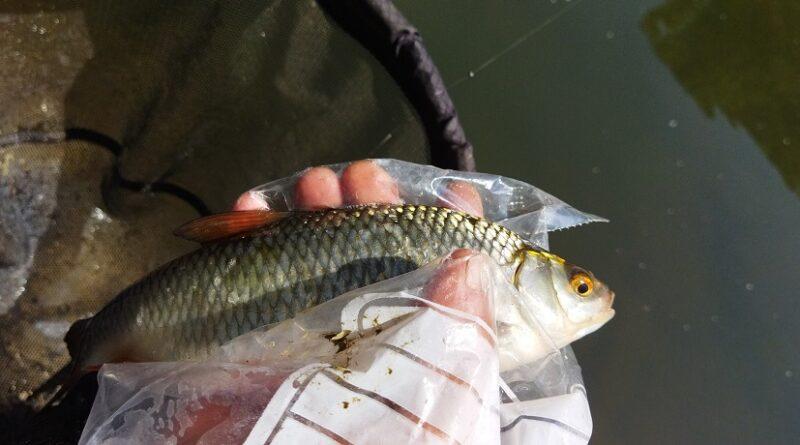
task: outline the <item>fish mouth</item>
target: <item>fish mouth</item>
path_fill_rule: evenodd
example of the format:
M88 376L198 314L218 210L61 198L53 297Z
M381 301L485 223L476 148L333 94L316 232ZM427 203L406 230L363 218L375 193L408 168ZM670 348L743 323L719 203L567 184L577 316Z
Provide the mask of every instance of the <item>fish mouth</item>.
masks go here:
M615 315L615 309L609 308L608 310L598 315L592 319L591 323L598 328L602 326L612 319Z
M615 316L615 309L609 308L608 310L602 313L597 315L584 324L584 327L578 331L578 338L581 338L597 330L603 326Z

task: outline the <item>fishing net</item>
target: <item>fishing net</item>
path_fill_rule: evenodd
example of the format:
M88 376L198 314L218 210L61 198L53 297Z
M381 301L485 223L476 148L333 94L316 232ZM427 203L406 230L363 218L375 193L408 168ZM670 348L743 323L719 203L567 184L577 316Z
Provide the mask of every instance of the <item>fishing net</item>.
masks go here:
M0 378L4 402L19 402L66 359L62 337L69 322L95 310L133 279L193 247L173 237L171 231L203 209L226 210L242 190L310 165L385 154L425 162L428 147L420 124L394 81L369 53L331 22L316 3L310 1L208 2L115 2L111 1L37 2L2 2L0 101L4 105L0 117L0 234L0 316L1 356L7 366Z

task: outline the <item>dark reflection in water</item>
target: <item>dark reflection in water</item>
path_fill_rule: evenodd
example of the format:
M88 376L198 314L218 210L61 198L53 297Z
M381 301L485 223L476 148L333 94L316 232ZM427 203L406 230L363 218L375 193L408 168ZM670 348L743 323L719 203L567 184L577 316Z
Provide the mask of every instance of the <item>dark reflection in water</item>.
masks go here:
M782 175L788 186L796 193L800 194L800 62L800 2L793 0L716 0L699 2L694 0L671 0L648 13L643 20L643 26L658 55L669 67L682 85L692 96L708 116L721 112L735 125L741 125L749 132Z

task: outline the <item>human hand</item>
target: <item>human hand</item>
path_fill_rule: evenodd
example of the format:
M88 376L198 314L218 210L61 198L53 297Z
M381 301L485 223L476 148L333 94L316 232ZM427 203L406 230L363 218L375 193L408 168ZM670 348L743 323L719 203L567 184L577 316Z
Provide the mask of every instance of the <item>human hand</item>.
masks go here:
M294 193L294 204L303 209L319 209L340 207L344 205L389 204L402 204L396 181L381 167L370 161L358 161L348 165L339 178L334 171L326 167L315 167L307 170L296 183ZM436 304L454 309L460 312L473 315L483 320L487 326L493 326L493 313L485 274L488 258L466 249L461 249L451 253L441 264L433 277L422 290L422 297ZM471 184L451 181L441 193L443 198L439 204L479 216L484 215L480 196ZM268 209L267 203L257 193L247 192L236 201L234 210ZM451 411L463 417L479 417L478 410L463 409L459 410L447 406L454 401L440 400L433 405L437 411ZM425 379L421 376L395 380L399 384L408 384L407 391L412 392ZM475 330L491 344L491 336L476 326ZM487 350L476 345L475 356L481 358ZM445 372L437 366L448 366L443 363L433 363L426 365L435 367L438 372ZM488 382L473 382L469 385L480 387ZM362 426L381 430L381 424ZM473 340L481 344L483 340Z
M370 353L384 357L399 353L440 358L424 365L401 360L393 368L392 382L401 393L387 396L399 400L402 412L417 412L420 418L422 435L429 434L428 429L445 435L462 434L464 419L478 419L483 411L474 399L475 388L490 388L489 393L496 395L496 384L485 372L493 362L494 340L489 330L494 324L492 308L488 293L489 285L486 275L488 257L465 249L453 252L443 261L420 293L420 297L441 307L449 308L473 317L454 319L438 311L428 311L427 324L412 324L404 327L394 336L442 336L433 348L414 345L398 347L394 352L377 350ZM301 378L292 374L252 371L248 375L259 378L259 391L245 390L239 380L216 374L217 370L210 368L195 378L203 382L210 396L199 399L195 408L189 409L175 417L190 419L182 433L174 432L180 439L178 443L229 441L240 442L249 436L264 434L255 420L267 418L270 407L281 404L282 387L295 385ZM358 161L349 165L339 176L326 166L307 169L295 184L293 202L297 208L311 210L370 204L402 204L398 183L384 169L371 161ZM469 183L451 182L441 192L441 205L482 216L483 210L479 194ZM371 437L379 437L394 426L381 421L372 423L340 417L350 413L337 411L340 416L328 420L343 431L358 431ZM329 407L324 401L341 392L344 388L327 389L314 385L302 397L317 397L316 407L329 412L342 405L338 399ZM269 206L258 193L247 192L239 197L233 207L234 211L269 210ZM440 390L449 395L425 399L422 406L408 401L402 402L402 394L416 394L419 388L432 385L441 386ZM368 370L357 371L364 381L379 385L387 379L385 368L377 371L371 366ZM468 383L471 392L453 387L442 375L460 375L457 380ZM376 408L392 413L394 405L381 404ZM239 409L239 414L232 410L231 395ZM391 341L391 333L383 332L383 341ZM444 346L455 341L455 351ZM476 368L485 369L475 376Z
M351 163L342 173L341 178L329 167L314 167L305 171L295 185L294 198L296 205L300 208L309 210L341 207L347 205L384 204L401 204L402 202L396 180L389 175L382 167L369 160L362 160ZM455 181L449 183L441 193L442 197L439 204L444 207L448 207L478 216L483 216L483 208L480 196L475 188L471 184ZM256 192L246 192L239 197L233 207L233 211L246 210L269 209L265 200Z

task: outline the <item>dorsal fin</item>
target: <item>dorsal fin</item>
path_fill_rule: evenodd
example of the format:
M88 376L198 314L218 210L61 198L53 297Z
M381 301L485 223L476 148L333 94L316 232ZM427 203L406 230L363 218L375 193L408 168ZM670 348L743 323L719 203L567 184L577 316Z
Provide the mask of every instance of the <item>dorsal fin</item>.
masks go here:
M188 240L204 243L216 241L248 233L285 218L289 213L264 210L245 210L212 215L200 218L187 223L175 230L174 234Z

